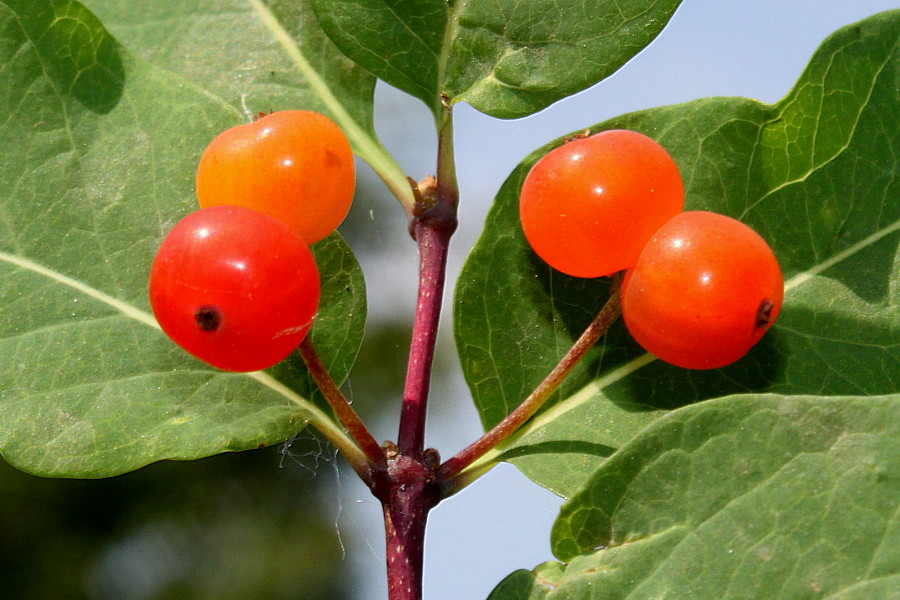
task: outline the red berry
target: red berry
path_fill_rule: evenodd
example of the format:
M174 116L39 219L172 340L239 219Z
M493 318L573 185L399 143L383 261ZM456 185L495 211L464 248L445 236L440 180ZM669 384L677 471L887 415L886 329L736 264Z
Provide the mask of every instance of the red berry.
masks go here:
M624 130L611 130L569 142L547 154L537 162L526 177L520 193L520 216L526 238L536 253L552 267L569 275L588 278L610 275L633 265L643 247L655 231L671 218L683 210L684 196L682 181L675 163L666 151L652 139L636 132Z
M709 369L723 367L742 358L778 318L783 298L783 275L773 252L763 239L749 227L736 220L709 212L695 211L680 214L669 221L648 242L634 266L626 272L622 288L622 310L625 323L632 336L645 349L665 362L688 369Z
M221 205L241 205L269 214L283 221L310 244L321 240L337 228L350 209L355 187L355 169L350 145L340 128L324 115L309 111L290 110L265 115L255 122L234 127L223 132L210 143L201 158L196 177L196 191L201 207Z
M195 211L176 224L163 241L151 268L149 290L152 309L163 331L180 346L198 358L220 369L241 372L265 369L281 361L297 347L309 331L318 306L320 283L314 259L306 243L282 222L268 215L241 206L216 206Z

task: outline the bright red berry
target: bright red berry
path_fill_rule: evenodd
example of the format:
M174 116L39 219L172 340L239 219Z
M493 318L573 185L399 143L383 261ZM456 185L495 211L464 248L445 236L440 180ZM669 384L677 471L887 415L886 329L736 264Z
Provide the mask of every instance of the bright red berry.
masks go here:
M290 110L269 114L252 123L237 126L224 131L210 143L200 160L196 178L196 191L201 207L221 205L241 205L269 214L283 221L310 244L321 240L337 228L350 209L355 187L355 169L350 145L340 128L324 115L309 111Z
M198 358L220 369L241 372L265 369L281 361L297 347L309 331L317 309L320 292L319 276L312 254L303 239L280 221L268 215L241 206L216 206L195 211L176 224L164 240L152 265L149 284L149 294L153 312L164 332L180 346Z
M520 193L520 217L526 238L536 253L552 267L569 275L588 278L610 275L633 265L643 247L655 231L671 218L683 210L684 200L683 184L674 161L657 142L639 133L625 130L610 130L569 142L547 154L536 163L526 177Z
M642 347L665 362L689 369L709 369L723 367L743 357L771 326L780 313L783 297L783 275L773 252L764 240L748 226L736 220L709 212L695 211L679 214L659 229L646 246L634 266L626 272L622 288L622 312L627 329Z

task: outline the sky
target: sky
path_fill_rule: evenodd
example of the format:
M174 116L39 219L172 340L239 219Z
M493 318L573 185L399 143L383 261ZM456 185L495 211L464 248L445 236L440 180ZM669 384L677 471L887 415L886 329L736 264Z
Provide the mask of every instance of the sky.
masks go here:
M512 169L534 149L554 139L619 114L709 96L742 96L773 103L788 92L823 39L836 29L876 13L898 7L897 0L685 0L666 28L652 44L610 78L531 117L513 121L494 120L464 105L455 109L457 165L461 193L460 228L453 242L445 306L449 310L455 278L469 249L476 241L492 198ZM427 600L483 600L506 575L519 568L531 568L553 557L549 548L549 532L562 500L532 483L510 465L501 465L464 491L441 504L431 513L426 541L425 596ZM415 301L416 249L398 229L405 226L399 207L388 198L369 212L372 226L384 240L384 252L358 254L369 286L370 320L411 319ZM383 534L380 507L349 472L342 473L339 487L325 493L339 493L341 503L335 510L335 525L345 546L347 567L361 578L356 596L360 600L386 598ZM434 171L434 137L429 113L419 102L385 85L376 92L376 127L382 140L408 174L417 179ZM450 331L450 311L445 309L443 337L439 349L450 370L436 381L428 421L427 445L438 448L446 459L481 434L479 422L455 358ZM396 438L396 421L392 419L372 426L377 439Z

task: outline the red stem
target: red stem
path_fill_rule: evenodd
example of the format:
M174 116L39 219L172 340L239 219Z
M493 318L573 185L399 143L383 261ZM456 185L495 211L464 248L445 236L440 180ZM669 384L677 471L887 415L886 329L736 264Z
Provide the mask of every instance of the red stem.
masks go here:
M387 449L388 469L385 478L376 481L373 491L382 502L385 522L387 568L389 600L420 600L422 596L424 538L428 511L437 503L439 493L432 476L439 460L427 461L428 452L423 452L426 409L445 279L448 245L456 223L455 212L446 210L440 203L413 219L410 229L418 244L420 259L419 291L403 400L397 447Z
M389 600L420 600L422 596L422 579L425 531L428 512L439 501L439 490L431 481L431 470L422 462L400 455L389 458L388 476L385 480L385 493L381 497L385 524L386 542L386 561L388 580Z
M377 471L372 490L383 504L386 536L389 600L420 600L422 596L424 538L428 511L440 500L440 488L434 476L440 460L434 450L424 450L425 419L445 281L449 242L457 226L458 189L455 173L452 136L452 112L449 103L442 98L442 109L438 125L438 153L437 178L430 177L414 185L416 201L409 230L417 244L419 253L419 290L402 405L397 447L386 448L388 471Z
M423 450L426 410L445 281L449 241L456 225L455 216L438 205L414 221L411 228L417 242L420 256L419 290L417 308L413 328L398 438L398 446L401 455L413 457L420 456Z
M440 495L433 476L439 460L432 451L423 451L426 409L445 279L449 241L456 226L455 211L439 203L412 221L411 230L418 244L420 260L419 295L413 330L397 447L388 450L388 469L385 478L376 482L373 490L382 502L385 522L389 600L420 600L422 596L422 579L425 530L428 512L439 500Z
M423 450L426 409L445 280L449 241L457 227L457 210L459 195L455 169L453 142L452 109L446 98L441 96L442 112L439 120L438 137L437 178L427 177L421 184L415 186L417 203L415 215L410 224L410 232L417 243L419 252L419 293L402 406L398 444L400 455L420 458Z

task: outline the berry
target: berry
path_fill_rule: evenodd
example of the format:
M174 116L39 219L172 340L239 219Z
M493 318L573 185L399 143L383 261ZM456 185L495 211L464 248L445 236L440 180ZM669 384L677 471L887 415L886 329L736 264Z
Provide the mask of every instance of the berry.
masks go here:
M684 194L682 181L674 161L657 142L639 133L625 130L610 130L569 142L543 156L526 176L520 195L520 216L526 238L536 253L553 268L572 276L589 278L609 275L632 266L646 242L659 227L683 210Z
M669 221L648 242L634 266L626 272L622 288L622 313L628 331L642 347L663 361L688 369L711 369L725 366L742 358L778 318L783 298L783 275L772 250L758 234L741 222L721 215L702 211L681 213Z
M272 113L252 123L237 126L224 131L213 140L201 156L196 178L196 191L201 207L221 205L241 205L269 214L283 221L310 245L329 235L343 220L350 208L355 188L355 170L351 148L340 127L323 115L309 111L292 110Z
M265 369L281 361L297 347L309 331L316 313L320 292L319 276L312 254L304 241L282 222L268 215L241 206L216 206L195 211L176 224L164 240L151 267L149 293L152 309L163 331L180 346L198 358L220 369L241 372Z

